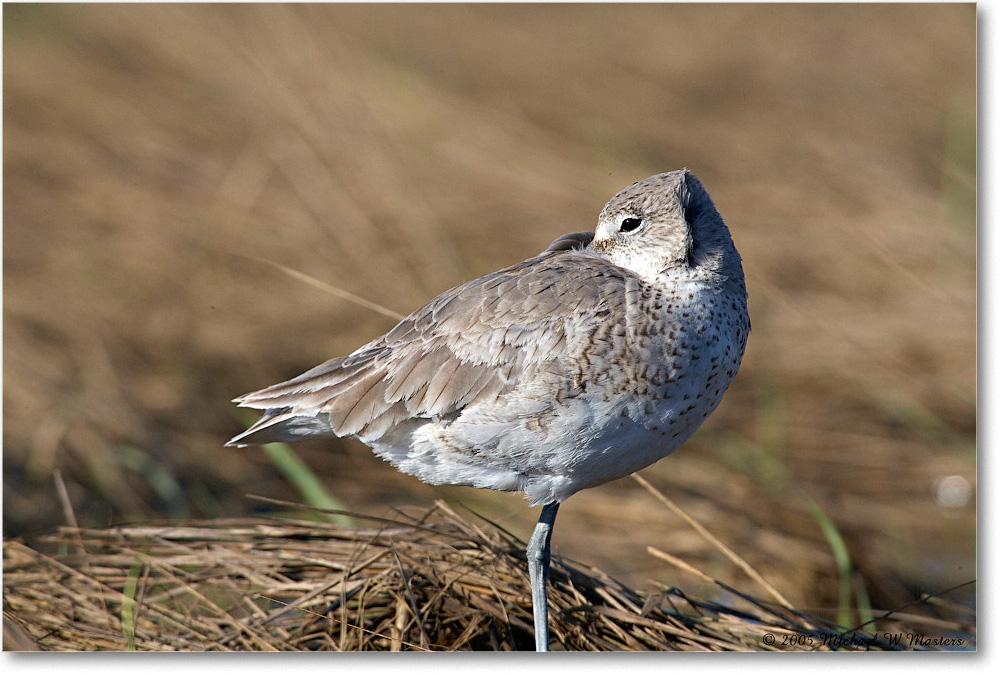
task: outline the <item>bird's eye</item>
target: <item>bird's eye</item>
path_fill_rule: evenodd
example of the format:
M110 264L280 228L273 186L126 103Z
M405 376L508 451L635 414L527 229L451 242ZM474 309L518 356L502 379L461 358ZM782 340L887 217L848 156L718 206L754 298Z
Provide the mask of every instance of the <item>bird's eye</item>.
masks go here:
M629 217L624 219L623 219L619 227L619 232L631 232L639 228L642 223L642 219L637 217Z

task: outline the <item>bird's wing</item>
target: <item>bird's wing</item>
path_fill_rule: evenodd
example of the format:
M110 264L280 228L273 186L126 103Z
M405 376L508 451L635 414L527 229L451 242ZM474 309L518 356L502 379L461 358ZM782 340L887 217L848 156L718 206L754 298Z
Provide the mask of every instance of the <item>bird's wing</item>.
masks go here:
M386 334L345 357L333 359L293 379L235 399L243 406L266 409L269 413L256 426L265 427L280 415L286 419L328 416L330 433L376 439L396 423L411 417L446 418L470 404L494 400L516 386L519 378L539 368L553 368L580 341L579 326L587 324L586 317L607 314L609 304L621 299L627 272L583 248L589 243L590 233L577 233L559 238L542 254L446 291L407 317ZM239 438L252 443L251 430Z

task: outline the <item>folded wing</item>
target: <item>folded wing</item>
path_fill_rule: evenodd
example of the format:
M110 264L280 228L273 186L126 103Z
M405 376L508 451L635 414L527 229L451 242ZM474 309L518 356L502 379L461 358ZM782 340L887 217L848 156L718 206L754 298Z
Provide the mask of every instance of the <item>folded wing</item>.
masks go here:
M589 314L606 313L608 304L621 300L627 273L587 249L593 233L575 233L558 238L540 255L446 291L398 323L391 331L347 356L332 359L295 378L235 399L242 406L266 410L264 417L228 444L240 446L315 436L355 436L365 440L379 438L393 426L408 418L446 419L459 415L469 405L494 402L517 386L523 375L537 369L561 369L582 337L574 333L575 326L592 324L575 320Z

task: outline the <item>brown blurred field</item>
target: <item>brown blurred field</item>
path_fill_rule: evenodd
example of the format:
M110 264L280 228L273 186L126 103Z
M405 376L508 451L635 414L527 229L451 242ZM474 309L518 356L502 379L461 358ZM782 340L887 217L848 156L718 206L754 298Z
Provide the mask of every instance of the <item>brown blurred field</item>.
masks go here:
M848 604L886 609L976 578L976 13L971 5L311 6L4 5L3 12L3 536L33 538L66 522L52 479L59 468L81 526L187 517L234 517L272 509L246 495L302 499L259 449L227 450L221 445L248 422L228 400L351 350L391 328L392 320L311 286L262 261L277 263L405 314L450 286L535 254L561 233L592 228L602 204L617 190L650 174L688 166L709 188L744 257L754 326L742 370L719 410L685 448L642 474L745 558L798 607L821 614L843 607L842 578L852 583ZM706 593L711 589L646 553L652 544L741 589L753 583L630 479L578 494L561 510L553 551L595 565L638 587L655 581ZM435 488L398 473L355 441L296 445L296 449L345 507L374 515L444 497L527 536L537 515L520 497L464 488ZM844 539L852 568L839 570L824 523ZM944 597L973 607L975 585Z

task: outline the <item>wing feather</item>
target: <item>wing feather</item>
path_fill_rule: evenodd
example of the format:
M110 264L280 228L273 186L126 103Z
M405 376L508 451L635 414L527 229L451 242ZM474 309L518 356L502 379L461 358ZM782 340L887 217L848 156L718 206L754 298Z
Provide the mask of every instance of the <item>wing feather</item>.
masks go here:
M391 331L346 357L332 359L290 380L236 399L243 406L268 409L268 414L291 420L296 416L329 418L328 433L376 438L407 417L447 417L478 401L493 402L517 385L516 373L536 368L559 369L561 359L572 359L572 350L584 348L573 329L581 315L605 313L609 302L621 299L627 273L586 248L593 234L575 233L560 238L538 256L446 291L401 321ZM248 432L240 437L245 442L255 442Z

